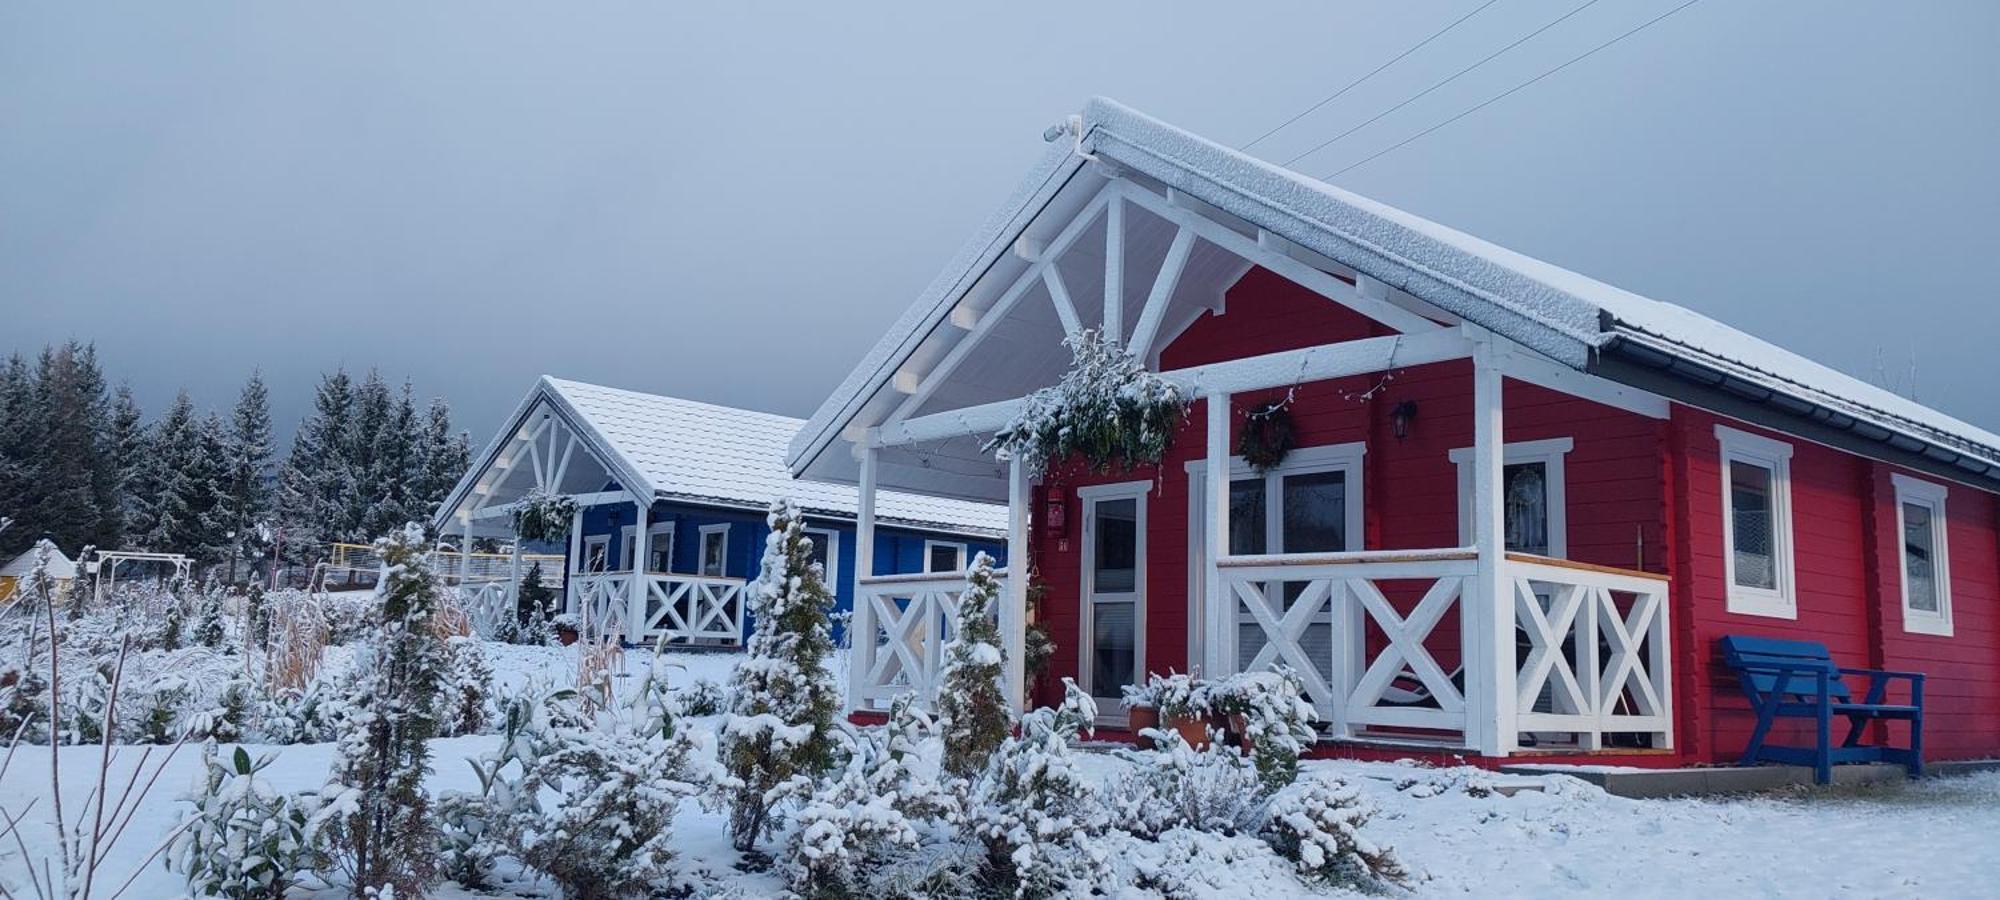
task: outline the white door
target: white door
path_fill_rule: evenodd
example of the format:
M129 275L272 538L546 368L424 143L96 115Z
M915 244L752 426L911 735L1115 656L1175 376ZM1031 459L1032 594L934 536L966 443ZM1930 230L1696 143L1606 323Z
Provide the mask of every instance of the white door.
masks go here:
M1083 488L1079 492L1083 504L1084 540L1082 596L1083 617L1081 684L1098 703L1101 722L1123 723L1122 688L1143 679L1144 663L1146 495L1151 481Z

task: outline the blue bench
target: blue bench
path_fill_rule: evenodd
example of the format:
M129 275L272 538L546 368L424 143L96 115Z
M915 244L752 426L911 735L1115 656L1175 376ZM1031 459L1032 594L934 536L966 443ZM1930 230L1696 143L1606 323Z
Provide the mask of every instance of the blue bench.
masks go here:
M1822 643L1743 636L1722 637L1720 646L1728 666L1733 669L1758 719L1740 763L1747 766L1762 761L1813 766L1818 784L1829 784L1834 763L1889 762L1904 764L1912 778L1922 775L1923 674L1838 667ZM1771 746L1764 742L1778 717L1807 718L1816 720L1816 747ZM1909 748L1862 745L1860 736L1869 722L1881 720L1909 721L1911 738ZM1887 692L1890 682L1900 680L1909 682L1908 703L1888 703ZM1849 731L1839 746L1832 745L1831 726L1836 716L1848 719ZM1857 702L1843 676L1865 677L1869 680L1864 698Z

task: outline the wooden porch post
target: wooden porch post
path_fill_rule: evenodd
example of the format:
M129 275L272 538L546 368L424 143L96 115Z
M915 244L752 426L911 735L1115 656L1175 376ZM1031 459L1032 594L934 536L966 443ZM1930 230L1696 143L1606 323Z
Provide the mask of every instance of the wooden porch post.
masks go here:
M859 465L859 492L856 527L856 547L854 573L853 604L847 630L849 647L847 709L850 713L863 707L870 671L874 667L875 631L874 611L871 598L865 592L864 583L873 573L877 468L879 451L867 438L857 451Z
M1206 394L1207 440L1205 465L1206 513L1204 524L1204 625L1202 661L1205 670L1200 675L1206 678L1224 677L1235 670L1234 596L1225 594L1216 560L1227 553L1229 528L1231 398L1227 392L1213 391Z
M1461 597L1466 672L1466 743L1482 755L1503 756L1513 750L1517 739L1515 683L1516 679L1513 592L1504 570L1504 509L1500 498L1504 459L1503 446L1502 375L1490 335L1474 333L1474 384L1473 541L1477 556L1475 575Z
M1007 576L999 616L1004 664L1003 690L1010 708L1016 711L1024 709L1025 691L1025 619L1030 570L1029 547L1029 482L1027 468L1017 455L1009 463L1009 517L1007 539Z
M461 555L459 568L460 584L464 583L470 575L470 561L473 542L473 520L468 512L463 525L460 551Z
M565 599L564 612L572 614L577 612L576 594L572 576L582 571L583 507L579 504L573 513L569 535L567 564L565 568L564 589Z
M626 561L631 574L628 586L629 597L626 618L626 640L633 642L643 641L645 635L647 598L649 587L642 560L645 555L650 511L650 497L642 497L634 500L635 510L634 538L632 558Z

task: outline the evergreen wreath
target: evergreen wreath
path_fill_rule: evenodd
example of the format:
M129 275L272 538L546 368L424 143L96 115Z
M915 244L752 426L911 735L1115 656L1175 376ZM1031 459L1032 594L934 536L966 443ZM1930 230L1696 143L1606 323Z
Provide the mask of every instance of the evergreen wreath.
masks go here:
M1279 401L1265 404L1247 415L1239 437L1237 452L1256 473L1263 474L1278 466L1296 444L1295 432L1287 401Z
M1115 462L1128 471L1138 465L1161 462L1176 430L1184 421L1189 400L1181 388L1149 371L1132 353L1092 329L1064 341L1072 350L1074 361L1059 383L1028 395L1021 411L983 446L987 452L999 451L1021 460L1037 475L1045 473L1050 462L1080 455L1094 472L1107 472Z
M575 501L568 496L552 494L539 487L532 491L517 504L512 513L515 536L521 541L559 541L567 536L577 507Z

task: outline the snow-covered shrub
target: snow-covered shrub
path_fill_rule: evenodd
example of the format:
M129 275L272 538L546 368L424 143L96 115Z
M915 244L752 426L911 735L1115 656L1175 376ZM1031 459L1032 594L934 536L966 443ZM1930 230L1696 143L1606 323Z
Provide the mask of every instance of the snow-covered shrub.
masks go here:
M679 715L691 717L709 716L720 713L729 706L729 696L726 688L713 680L704 678L695 680L688 686L675 694Z
M481 733L490 719L490 698L493 688L493 673L480 642L472 638L460 636L447 640L448 668L446 679L438 698L439 733L445 737Z
M70 580L64 592L62 602L67 618L72 621L80 619L86 613L93 587L93 579L87 577L82 565L93 556L96 549L95 545L86 545L76 558L79 568L78 574Z
M1118 344L1117 339L1088 329L1064 340L1073 352L1073 363L1058 384L1030 393L1015 416L983 448L1020 459L1038 475L1051 463L1076 454L1095 471L1107 471L1115 461L1128 469L1138 464L1160 462L1185 414L1189 399L1179 387L1146 369L1144 362Z
M555 726L535 764L534 781L559 795L554 807L530 818L518 812L510 821L511 847L525 865L551 876L570 897L645 896L654 882L672 873L671 825L680 800L702 794L710 786L690 762L701 753L692 731L677 731L670 719L663 728L603 727L601 722L581 727Z
M1264 818L1267 795L1256 769L1235 750L1214 742L1200 752L1188 746L1176 733L1166 732L1156 755L1107 786L1103 800L1112 820L1121 830L1152 839L1176 828L1223 834L1255 833Z
M265 647L270 637L271 614L266 602L266 593L261 582L252 580L248 586L245 596L243 629L246 642L249 647L261 649Z
M154 645L160 650L171 651L180 649L183 643L186 616L182 597L185 581L176 580L175 587L169 590Z
M801 896L828 898L884 896L907 893L909 887L881 884L881 876L920 842L921 834L938 822L959 817L961 795L919 769L918 751L937 726L914 705L912 695L905 694L892 705L889 724L880 735L858 735L841 776L810 799L799 814L785 861L790 888ZM898 880L907 881L914 868L902 865Z
M639 686L631 703L587 713L572 690L543 697L518 696L505 702L503 739L498 750L471 761L482 785L479 795L449 794L440 802L447 866L454 876L469 884L485 880L497 855L512 855L527 867L551 877L570 897L644 896L674 871L669 829L680 801L709 792L718 773L707 758L706 735L677 726L658 682L650 678ZM545 792L556 796L554 805L542 804Z
M1316 710L1304 695L1303 682L1292 669L1281 665L1269 671L1239 673L1217 683L1211 690L1210 704L1216 713L1229 717L1232 729L1240 729L1267 790L1275 791L1296 781L1299 758L1305 746L1317 737L1313 724L1318 719Z
M229 761L220 760L213 740L202 747L203 773L185 800L195 806L167 851L167 867L184 875L189 894L195 897L217 897L235 900L279 900L318 865L313 848L321 821L319 799L315 794L288 795L277 792L260 774L273 761L268 755L253 761L246 750L238 746Z
M995 613L1001 587L993 573L991 557L983 552L977 554L968 570L968 581L954 622L953 640L946 645L937 704L938 722L942 732L944 748L943 765L951 774L964 779L982 770L1011 730L1012 716L1000 685L1004 660Z
M1295 862L1301 874L1344 887L1372 891L1404 883L1409 875L1390 847L1377 845L1360 832L1374 812L1353 787L1337 781L1330 783L1312 782L1286 790L1272 800L1263 832L1266 841L1281 855Z
M972 788L972 807L967 814L967 829L985 846L988 868L996 880L1012 885L1016 897L1036 897L1087 891L1103 880L1103 860L1089 850L1089 839L1107 828L1107 817L1096 787L1083 773L1072 756L1071 742L1096 719L1095 702L1071 681L1065 678L1066 697L1061 707L1039 709L1022 716L1020 734L1003 743L988 771Z
M834 719L841 695L826 662L833 645L828 614L834 599L813 556L798 508L788 499L772 503L768 517L770 529L758 579L748 587L750 612L756 622L744 658L733 673L731 706L721 725L721 761L735 782L729 795L731 840L739 850L749 850L775 822L774 813L785 803L804 797L835 761Z
M437 733L436 706L446 667L445 647L430 625L444 588L431 568L422 529L413 523L401 532L375 541L374 551L384 564L378 594L378 631L353 668L359 673L346 700L355 710L339 737L334 764L324 795L337 798L341 811L323 832L331 854L357 894L392 889L397 896L420 897L435 875L437 834L422 781L429 770L428 740Z

